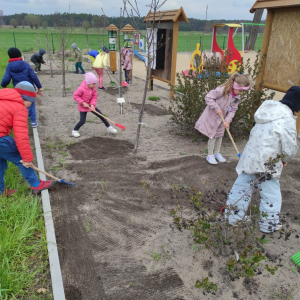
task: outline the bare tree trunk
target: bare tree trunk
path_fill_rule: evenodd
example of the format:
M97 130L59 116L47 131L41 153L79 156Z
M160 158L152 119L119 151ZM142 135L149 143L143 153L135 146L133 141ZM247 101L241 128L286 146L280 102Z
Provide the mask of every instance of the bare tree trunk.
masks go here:
M62 36L62 83L63 93L63 97L66 97L65 80L65 59L64 55L65 51L65 38L66 37Z
M50 63L50 74L51 78L53 78L52 63L52 54L50 49L49 40L48 34L46 35L47 51L48 55L47 58L47 62Z
M249 37L245 46L245 49L248 50L254 50L254 49L260 26L256 25L253 25L250 32ZM254 14L253 22L251 23L260 23L263 13L264 9L257 9Z
M140 133L143 117L144 109L147 96L149 82L151 69L152 61L152 59L150 62L150 58L149 51L148 52L148 62L146 79L145 84L141 109L139 114L139 118L137 131L135 145L133 153L136 153L137 151L139 141Z
M86 42L87 52L89 50L88 39L88 34L86 32Z

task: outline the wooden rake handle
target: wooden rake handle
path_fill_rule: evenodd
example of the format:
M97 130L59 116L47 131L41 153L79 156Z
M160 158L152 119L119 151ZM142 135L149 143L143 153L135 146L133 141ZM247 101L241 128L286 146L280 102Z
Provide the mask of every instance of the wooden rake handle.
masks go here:
M32 168L37 171L42 173L47 176L59 182L60 182L60 179L40 169L34 166ZM24 163L22 160L19 162Z
M234 141L230 132L228 128L226 128L228 134L235 149L239 157L240 157L240 153ZM221 116L223 123L225 126L225 121L223 116L221 113L220 117Z
M117 124L111 120L100 113L95 110L92 110L91 107L87 107L90 109L95 113L99 115L100 116L101 116L107 120L115 125Z

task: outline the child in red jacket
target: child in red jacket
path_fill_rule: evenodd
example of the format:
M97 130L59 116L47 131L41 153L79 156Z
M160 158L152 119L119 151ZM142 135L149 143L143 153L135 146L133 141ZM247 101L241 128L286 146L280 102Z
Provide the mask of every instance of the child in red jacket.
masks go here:
M78 102L78 109L80 113L80 120L74 128L71 134L75 137L79 137L80 135L78 131L81 126L85 124L87 112L91 112L101 119L107 128L108 133L116 134L117 130L110 125L108 121L104 118L95 113L95 111L103 115L103 113L96 107L97 99L97 92L96 85L98 81L97 77L93 73L89 72L85 74L85 79L74 93L73 96L74 100Z
M18 83L14 89L7 88L0 90L0 171L0 195L5 196L13 194L15 191L5 189L4 173L7 168L7 161L14 163L20 170L23 176L29 182L33 194L39 194L42 190L50 188L54 184L54 180L46 181L39 180L36 174L32 168L33 154L30 145L27 125L28 113L27 108L29 108L32 103L35 102L36 94L33 86L28 82L23 81L23 82ZM10 137L10 133L13 128L14 138ZM23 160L23 164L19 161Z

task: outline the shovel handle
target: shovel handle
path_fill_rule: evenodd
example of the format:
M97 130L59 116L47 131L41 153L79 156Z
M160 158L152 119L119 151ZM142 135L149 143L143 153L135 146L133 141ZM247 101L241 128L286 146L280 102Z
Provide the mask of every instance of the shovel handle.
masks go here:
M228 134L235 149L238 155L240 155L240 153L234 141L230 132L228 128L226 128ZM225 126L225 121L223 116L221 113L220 117L221 116L223 123Z
M90 109L95 113L99 115L100 116L101 116L107 120L115 125L116 123L106 117L100 113L95 110L92 110L91 107L87 107Z
M37 171L55 180L59 182L60 180L60 179L40 169L34 166L32 168ZM24 163L22 160L19 162Z

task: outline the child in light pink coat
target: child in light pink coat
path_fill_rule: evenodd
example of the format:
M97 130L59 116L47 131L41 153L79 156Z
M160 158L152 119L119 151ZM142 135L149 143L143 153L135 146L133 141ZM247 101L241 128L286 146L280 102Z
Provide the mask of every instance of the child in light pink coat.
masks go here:
M129 86L130 81L129 76L130 71L132 68L132 66L130 54L129 50L127 50L123 47L121 51L122 51L122 57L121 55L122 60L121 61L122 67L124 71L125 75L125 80Z
M93 73L89 72L84 74L85 79L74 93L73 96L74 100L78 102L78 109L80 113L80 121L77 123L72 132L73 137L79 137L80 135L78 131L81 126L85 124L86 120L87 112L91 112L101 119L107 128L108 133L116 134L117 130L110 125L108 121L104 118L95 113L95 111L103 115L103 113L96 107L97 99L97 92L96 85L98 81L97 77Z
M221 155L220 150L225 128L228 128L234 116L240 102L240 95L246 90L250 89L250 81L248 77L234 72L224 84L211 91L206 95L205 99L207 106L196 123L194 128L208 137L208 155L206 159L210 164L217 164L217 161L222 162L226 162L226 159ZM221 116L226 120L224 125Z

